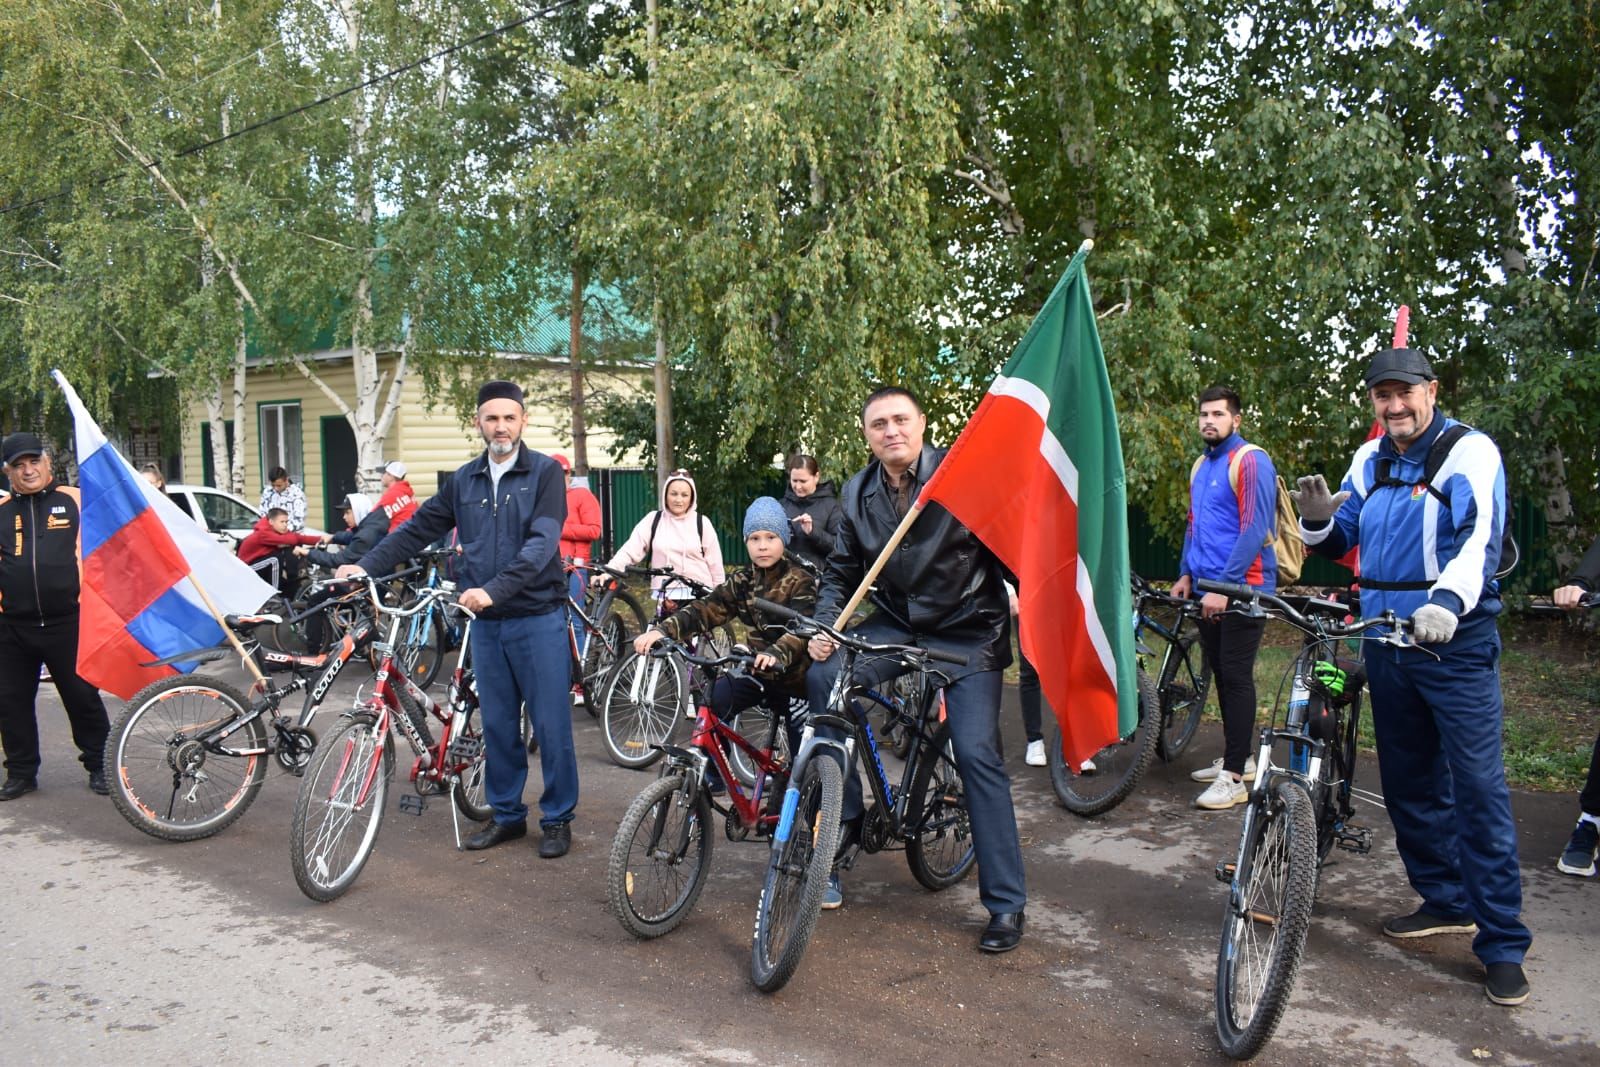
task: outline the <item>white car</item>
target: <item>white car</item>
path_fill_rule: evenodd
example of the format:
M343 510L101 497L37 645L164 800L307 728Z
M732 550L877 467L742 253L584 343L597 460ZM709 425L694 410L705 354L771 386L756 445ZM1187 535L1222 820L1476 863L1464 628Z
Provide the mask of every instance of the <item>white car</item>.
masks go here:
M238 544L246 538L262 515L256 506L236 494L208 486L170 483L166 487L167 494L174 504L194 518L223 544L236 551ZM321 531L308 527L303 532L320 536Z

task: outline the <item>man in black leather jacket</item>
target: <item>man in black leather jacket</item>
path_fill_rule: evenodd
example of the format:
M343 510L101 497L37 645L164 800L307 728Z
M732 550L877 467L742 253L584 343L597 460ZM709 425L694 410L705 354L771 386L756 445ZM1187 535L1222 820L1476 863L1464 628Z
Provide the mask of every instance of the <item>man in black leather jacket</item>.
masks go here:
M862 637L873 642L914 644L967 657L966 667L940 666L954 680L944 691L956 760L964 783L978 865L980 898L992 917L978 944L986 952L1006 952L1021 941L1026 898L1022 860L1009 779L998 747L1001 670L1011 662L1009 605L998 560L940 505L931 504L920 514L877 578L871 600L877 612L861 628ZM844 486L841 503L842 519L819 586L817 619L832 624L946 453L923 443L926 419L916 398L907 390L888 386L871 393L863 409L863 431L875 459ZM807 688L813 714L823 711L839 668L831 641L817 636L809 646L816 664L808 674ZM864 809L859 779L848 776L843 817L848 828ZM892 664L858 666L857 677L879 682L893 676Z

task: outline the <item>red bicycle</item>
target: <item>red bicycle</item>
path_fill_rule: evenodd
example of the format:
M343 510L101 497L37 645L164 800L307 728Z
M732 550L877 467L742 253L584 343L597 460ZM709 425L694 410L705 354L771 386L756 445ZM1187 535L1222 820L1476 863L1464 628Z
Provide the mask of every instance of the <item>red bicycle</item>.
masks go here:
M330 902L350 889L373 851L384 814L395 761L394 731L403 736L416 755L409 776L416 794L400 797L400 810L420 816L430 795L450 795L457 847L461 848L460 816L479 823L493 815L484 793L484 752L477 693L470 664L471 611L452 602L454 590L428 589L406 608L385 607L375 581L365 577L374 612L391 619L387 640L374 645L381 657L371 696L357 704L318 746L307 767L295 805L291 829L291 863L297 884L309 898ZM460 654L443 707L407 677L395 651L405 621L437 604L464 617ZM438 741L431 739L427 716L432 714L444 727Z
M762 716L763 738L748 738L714 715L707 701L711 680L720 673L742 673L754 663L755 655L740 646L713 658L696 656L682 644L664 638L648 656L670 658L701 668L694 728L688 745L655 744L667 757L661 776L639 794L622 818L612 844L607 873L607 893L610 906L625 929L643 940L664 935L681 923L696 902L706 880L713 849L713 813L722 814L728 840L767 839L778 822L789 767L776 743L784 716ZM707 770L713 768L726 787L725 803L716 802L706 784ZM729 753L736 752L753 772L748 778L736 772Z

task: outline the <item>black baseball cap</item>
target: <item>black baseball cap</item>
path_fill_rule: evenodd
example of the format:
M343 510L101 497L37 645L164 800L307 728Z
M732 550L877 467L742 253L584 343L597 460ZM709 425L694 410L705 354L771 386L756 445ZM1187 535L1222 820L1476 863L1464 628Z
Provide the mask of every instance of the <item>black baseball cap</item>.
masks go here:
M7 466L19 459L30 456L39 456L44 454L46 450L43 441L38 435L28 432L16 432L5 437L0 449L0 457Z
M1382 381L1398 381L1409 384L1416 384L1437 379L1429 362L1422 352L1409 348L1391 348L1377 352L1363 377L1368 389Z

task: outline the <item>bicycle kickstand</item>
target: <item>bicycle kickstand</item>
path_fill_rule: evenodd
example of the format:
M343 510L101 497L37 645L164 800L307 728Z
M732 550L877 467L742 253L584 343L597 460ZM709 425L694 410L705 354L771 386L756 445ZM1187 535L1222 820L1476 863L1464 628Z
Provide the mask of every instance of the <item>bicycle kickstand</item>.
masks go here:
M452 824L455 840L457 851L464 851L463 842L460 827L460 814L458 806L455 802L449 805L452 816Z

